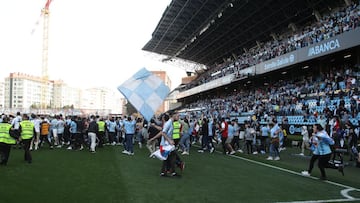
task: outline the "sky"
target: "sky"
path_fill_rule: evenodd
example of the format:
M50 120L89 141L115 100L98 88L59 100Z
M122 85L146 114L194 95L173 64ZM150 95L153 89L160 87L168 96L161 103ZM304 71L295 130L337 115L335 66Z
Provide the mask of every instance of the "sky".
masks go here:
M141 50L149 40L167 6L170 4L171 0L53 0L50 7L48 70L49 80L62 80L71 86L83 88L98 87L107 87L116 91L117 87L143 67L149 70L161 70L167 72L172 82L172 90L181 83L181 77L186 77L185 69L162 63L158 59ZM41 77L42 51L42 21L40 17L41 11L47 0L5 0L0 2L0 82L12 72L19 72ZM30 34L34 28L35 32Z

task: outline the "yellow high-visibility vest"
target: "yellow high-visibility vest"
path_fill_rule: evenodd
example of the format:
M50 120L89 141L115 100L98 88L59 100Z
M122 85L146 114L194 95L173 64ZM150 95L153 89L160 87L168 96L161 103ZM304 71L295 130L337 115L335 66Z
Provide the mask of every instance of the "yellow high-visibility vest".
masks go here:
M99 121L97 122L98 126L98 131L100 132L104 132L105 130L105 122L103 121Z
M25 121L20 122L21 130L21 138L24 139L31 139L33 137L34 133L34 125L31 121L27 120L23 120Z
M173 139L179 139L180 137L180 129L181 125L179 121L174 121L173 124Z
M10 135L11 124L5 123L0 123L0 143L11 144L16 144L16 140L12 137Z

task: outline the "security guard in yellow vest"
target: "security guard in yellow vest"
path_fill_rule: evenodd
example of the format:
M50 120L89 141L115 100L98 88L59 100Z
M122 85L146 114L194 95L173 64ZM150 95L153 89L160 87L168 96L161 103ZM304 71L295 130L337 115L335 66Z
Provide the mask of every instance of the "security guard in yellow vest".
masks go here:
M97 136L99 140L98 147L103 147L105 136L106 123L104 122L103 118L99 118L101 119L97 122L98 126L98 132Z
M0 165L7 165L8 159L10 154L11 146L12 145L16 144L16 142L15 138L11 137L10 133L12 126L12 125L7 122L9 121L7 117L6 116L1 124L0 122Z
M29 120L29 116L27 114L23 114L23 121L20 122L20 140L21 140L23 144L23 148L25 152L24 156L24 160L28 162L28 163L32 163L32 158L30 152L30 144L33 137L35 133L35 128L33 123Z
M181 124L178 119L178 117L176 121L175 119L173 122L173 138L175 145L176 146L177 146L180 140L180 136Z
M177 113L176 112L173 116L173 135L172 137L176 148L177 150L178 146L181 136L180 134L181 130L181 124L179 120L179 114ZM183 171L185 167L185 162L181 160L181 159L175 151L175 164Z

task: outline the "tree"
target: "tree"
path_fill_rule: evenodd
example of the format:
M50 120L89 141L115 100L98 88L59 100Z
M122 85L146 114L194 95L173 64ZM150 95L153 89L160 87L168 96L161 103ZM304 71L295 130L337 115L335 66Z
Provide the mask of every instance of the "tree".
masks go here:
M71 105L66 105L61 108L68 110L71 109L74 109L74 105L73 104Z
M33 109L39 109L39 106L37 104L33 103L34 104L31 104L30 108Z
M137 112L137 111L133 105L129 102L128 101L125 105L126 111L128 115L131 115Z

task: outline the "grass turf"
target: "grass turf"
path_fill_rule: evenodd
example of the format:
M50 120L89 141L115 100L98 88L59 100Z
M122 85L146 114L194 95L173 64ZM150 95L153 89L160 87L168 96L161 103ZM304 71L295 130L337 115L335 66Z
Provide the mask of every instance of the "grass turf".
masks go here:
M18 149L12 149L8 166L0 168L0 197L2 203L21 202L33 203L38 202L268 202L312 200L343 199L339 191L345 188L319 180L304 177L264 165L217 153L197 153L196 150L191 151L191 155L183 157L186 162L186 167L181 178L167 177L159 177L161 161L149 158L147 148L135 149L135 156L130 156L120 153L124 149L119 146L107 146L98 150L96 154L92 154L87 151L71 151L64 149L56 149L52 150L45 148L32 152L33 158L33 163L29 164L23 161L23 151ZM281 153L281 161L265 161L266 155L256 155L238 154L238 156L298 172L307 168L309 160L303 157L293 156L299 149L291 148ZM360 181L358 175L360 168L347 167L344 178L338 171L329 169L326 170L329 180L353 187L360 187ZM319 170L315 164L313 176L319 176ZM351 192L354 197L360 198L360 192Z

